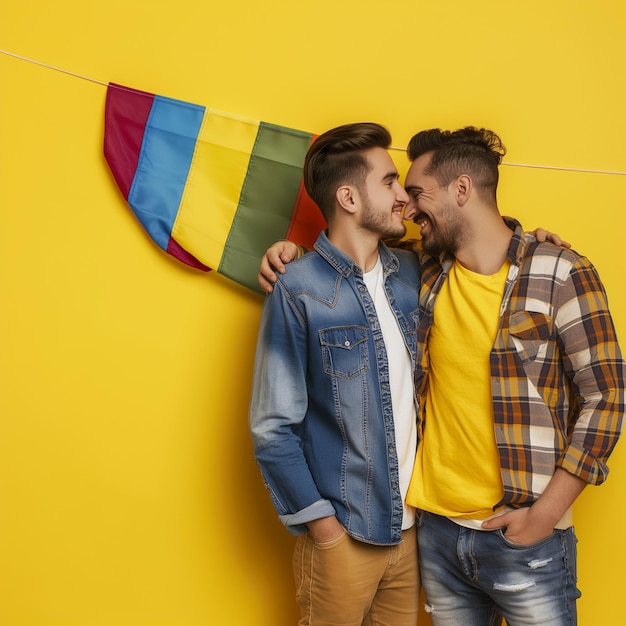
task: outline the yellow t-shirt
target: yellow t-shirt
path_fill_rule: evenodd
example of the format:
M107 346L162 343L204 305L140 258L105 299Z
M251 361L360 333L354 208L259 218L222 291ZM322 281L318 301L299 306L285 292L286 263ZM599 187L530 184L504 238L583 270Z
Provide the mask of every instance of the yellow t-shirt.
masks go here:
M500 500L503 494L499 459L495 441L491 393L489 356L498 327L500 307L509 266L508 260L496 274L489 276L474 273L461 266L457 260L452 267L435 304L433 322L428 342L431 368L425 406L425 425L406 501L416 507L444 516L482 519L493 514L493 508Z

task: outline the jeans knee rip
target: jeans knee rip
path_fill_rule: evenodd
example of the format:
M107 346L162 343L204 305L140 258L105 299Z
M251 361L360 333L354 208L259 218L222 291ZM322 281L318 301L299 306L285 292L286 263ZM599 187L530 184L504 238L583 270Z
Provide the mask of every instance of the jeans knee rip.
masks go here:
M509 592L520 592L525 590L536 585L535 581L525 581L527 582L512 584L508 584L494 583L493 588L498 591Z
M493 590L508 592L520 592L536 585L535 581L529 580L524 582L511 584L494 583ZM538 559L530 561L527 564L530 570L535 570L546 566L554 559L550 558Z

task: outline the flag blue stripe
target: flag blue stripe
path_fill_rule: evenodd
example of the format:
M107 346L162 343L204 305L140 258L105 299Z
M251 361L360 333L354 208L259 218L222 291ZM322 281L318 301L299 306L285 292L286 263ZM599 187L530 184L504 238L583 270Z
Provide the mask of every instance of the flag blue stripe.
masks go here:
M145 229L162 249L167 250L171 232L180 204L205 111L205 107L156 95L145 128L136 172L129 192L128 201Z

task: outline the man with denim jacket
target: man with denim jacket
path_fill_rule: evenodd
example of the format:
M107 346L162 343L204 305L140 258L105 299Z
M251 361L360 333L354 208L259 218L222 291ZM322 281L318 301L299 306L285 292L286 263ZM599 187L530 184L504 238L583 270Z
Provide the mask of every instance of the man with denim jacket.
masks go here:
M587 484L601 484L608 474L607 460L619 437L624 415L624 365L602 283L588 258L525 235L516 220L502 220L495 201L499 166L505 149L492 131L469 127L455 131L428 130L415 135L408 146L411 165L405 181L410 200L404 214L421 225L423 250L418 339L419 449L407 500L419 509L418 536L421 576L434 626L485 625L499 622L502 613L510 626L576 624L576 543L571 516L572 504Z
M314 626L377 624L393 626L414 626L417 618L419 586L413 509L404 501L416 451L416 413L413 382L415 358L418 264L413 252L388 249L379 239L404 236L403 211L408 196L398 181L398 173L387 151L392 138L384 127L370 123L346 125L324 133L315 141L305 159L304 178L307 190L323 212L329 228L319 236L313 252L293 262L266 299L260 325L250 410L250 425L256 459L279 517L291 533L298 535L294 556L294 574L302 624Z

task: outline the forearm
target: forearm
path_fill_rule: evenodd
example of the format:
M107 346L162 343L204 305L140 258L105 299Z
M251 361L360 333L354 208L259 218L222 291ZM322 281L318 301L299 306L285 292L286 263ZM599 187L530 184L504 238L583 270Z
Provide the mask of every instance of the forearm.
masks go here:
M573 504L588 483L562 469L557 468L553 476L539 498L529 507L523 507L485 521L482 525L485 530L493 530L499 528L505 528L504 534L507 540L522 545L529 545L537 542L550 535L566 512Z
M558 522L572 505L588 483L582 479L560 468L557 468L552 478L541 495L531 507L534 519L538 520L546 528L553 529Z

